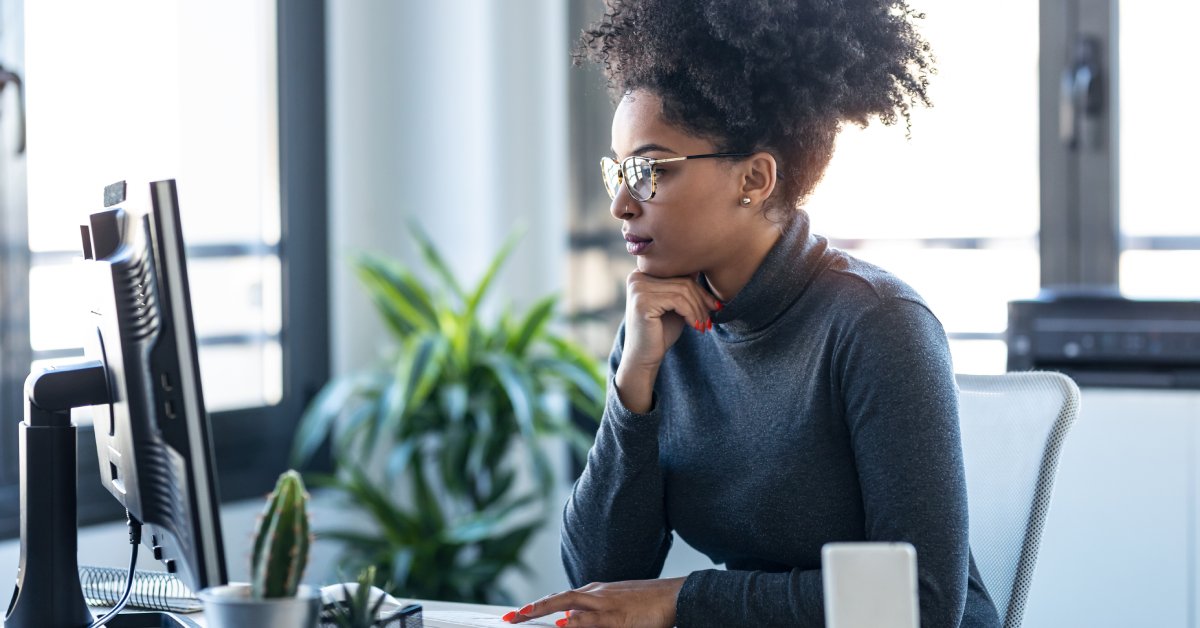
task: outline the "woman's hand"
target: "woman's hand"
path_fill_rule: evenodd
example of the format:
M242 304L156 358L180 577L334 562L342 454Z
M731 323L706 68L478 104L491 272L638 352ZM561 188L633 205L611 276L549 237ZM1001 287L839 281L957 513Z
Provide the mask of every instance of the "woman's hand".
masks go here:
M640 580L609 583L592 583L580 588L547 596L517 611L510 612L503 619L512 623L517 623L559 612L566 612L567 616L555 622L558 627L633 628L669 628L674 626L676 615L675 610L678 593L686 578L681 577L670 579Z
M685 324L702 334L711 328L710 312L721 308L720 303L700 286L694 277L659 278L636 270L628 276L625 321L625 335L621 361L616 376L616 382L621 400L633 412L646 412L650 409L654 381L667 351L679 338Z

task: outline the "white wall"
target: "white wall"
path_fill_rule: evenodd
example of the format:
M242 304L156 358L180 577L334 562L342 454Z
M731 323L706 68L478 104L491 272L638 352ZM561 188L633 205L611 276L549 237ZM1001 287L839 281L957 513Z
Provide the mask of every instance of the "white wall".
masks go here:
M405 233L405 218L414 217L428 230L463 280L473 284L513 227L522 225L528 230L495 293L520 305L562 287L566 244L566 81L570 63L565 4L558 0L407 2L366 0L327 3L328 34L330 185L330 248L334 373L341 373L367 364L378 352L384 330L354 277L347 259L357 251L378 251L417 264L419 259Z

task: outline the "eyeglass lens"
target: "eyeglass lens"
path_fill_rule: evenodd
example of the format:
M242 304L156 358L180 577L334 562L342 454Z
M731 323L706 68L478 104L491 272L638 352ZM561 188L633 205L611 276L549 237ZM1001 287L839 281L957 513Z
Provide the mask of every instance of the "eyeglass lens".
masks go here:
M649 158L637 156L631 156L619 163L607 157L602 159L602 172L606 188L611 198L615 198L623 179L632 195L636 200L643 201L650 199L653 193L652 162Z

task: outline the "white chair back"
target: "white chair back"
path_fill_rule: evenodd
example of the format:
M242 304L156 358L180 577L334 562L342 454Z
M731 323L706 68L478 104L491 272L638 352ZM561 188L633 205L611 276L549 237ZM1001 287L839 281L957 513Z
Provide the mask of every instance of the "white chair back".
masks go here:
M1065 375L1049 372L1017 372L1000 375L956 375L960 393L960 419L968 497L970 547L978 568L1006 628L1020 627L1033 574L1042 531L1049 506L1061 446L1080 409L1079 387Z

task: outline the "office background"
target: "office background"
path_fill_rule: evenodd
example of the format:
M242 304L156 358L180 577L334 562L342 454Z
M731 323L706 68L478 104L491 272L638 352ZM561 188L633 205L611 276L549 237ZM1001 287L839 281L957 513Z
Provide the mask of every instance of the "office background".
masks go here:
M24 75L27 152L17 154L21 103L15 88L0 91L0 410L15 425L30 364L78 355L71 266L78 244L74 225L98 206L102 186L119 179L179 178L207 398L214 417L223 494L239 517L254 510L238 500L262 494L280 469L299 411L329 375L351 371L378 357L384 329L348 265L355 252L376 251L416 264L404 221L420 222L463 277L477 277L505 238L519 227L525 236L498 283L501 301L529 304L544 294L561 293L572 321L568 331L600 356L607 350L622 308L622 279L630 267L597 177L599 157L608 152L610 104L595 70L570 67L575 33L599 11L599 2L576 0L340 0L90 3L0 0L0 64ZM996 373L1004 370L1006 303L1058 285L1114 287L1133 297L1200 299L1200 217L1193 190L1200 130L1188 114L1200 88L1188 79L1189 25L1200 17L1195 3L1100 0L1021 0L999 4L916 1L939 62L931 110L915 112L910 138L903 127L846 128L831 168L809 208L817 232L900 275L926 297L947 328L959 372ZM1083 420L1065 452L1026 625L1048 625L1089 608L1106 625L1128 625L1152 610L1169 625L1197 625L1200 552L1196 539L1200 402L1188 392L1085 391ZM1098 114L1070 118L1062 109L1064 73L1075 66L1080 32L1097 40L1103 69ZM529 550L536 577L514 580L513 591L535 597L563 587L555 521L550 521ZM16 532L15 430L0 430L0 534ZM81 446L81 514L89 524L120 520L114 501L89 481L96 465ZM708 565L686 550L670 559L677 574ZM309 577L333 577L333 549L325 547ZM0 549L0 570L16 564L11 540ZM122 534L101 526L89 538ZM123 554L95 558L118 566Z

